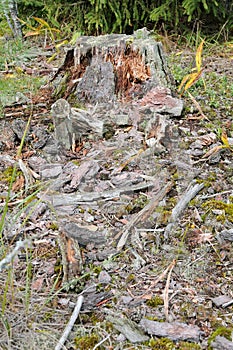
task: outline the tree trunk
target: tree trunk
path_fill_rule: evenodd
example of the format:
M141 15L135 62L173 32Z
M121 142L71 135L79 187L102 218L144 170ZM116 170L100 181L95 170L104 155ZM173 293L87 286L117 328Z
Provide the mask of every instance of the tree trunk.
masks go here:
M14 37L22 39L22 31L20 22L18 18L18 13L17 4L15 0L2 0L3 9L4 13L5 16L9 26L13 33Z

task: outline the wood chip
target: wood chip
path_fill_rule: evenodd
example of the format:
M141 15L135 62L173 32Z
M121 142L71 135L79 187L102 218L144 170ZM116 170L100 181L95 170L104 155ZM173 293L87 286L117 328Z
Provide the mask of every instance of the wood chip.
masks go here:
M165 337L175 341L186 340L196 342L198 342L201 334L200 328L194 325L188 325L184 323L174 322L173 323L163 322L152 321L145 318L141 320L140 325L148 334L153 335L160 337Z

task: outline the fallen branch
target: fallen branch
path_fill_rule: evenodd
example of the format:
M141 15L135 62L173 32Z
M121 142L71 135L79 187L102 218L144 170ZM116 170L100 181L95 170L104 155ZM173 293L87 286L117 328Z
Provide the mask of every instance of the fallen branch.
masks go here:
M55 348L55 350L61 350L69 335L79 314L84 298L83 295L80 295L77 300L74 310L66 327L62 336L58 342Z
M114 188L116 189L100 192L89 192L69 194L47 194L47 193L40 195L41 199L45 200L50 201L54 208L62 206L76 205L85 202L92 202L100 200L108 200L119 197L124 194L128 194L134 192L154 188L154 182L143 182L133 186L128 186L120 188Z
M130 233L130 230L137 224L146 220L153 212L158 205L159 203L171 189L173 185L173 182L168 182L165 187L160 190L155 196L140 212L135 215L132 219L126 226L123 231L120 232L116 237L120 236L121 237L117 245L117 251L121 250L124 246L127 240Z
M167 322L168 320L168 314L169 300L168 296L169 292L169 288L171 275L173 269L176 263L176 262L175 258L172 263L169 266L170 271L169 271L164 292L164 309L166 320Z
M19 249L20 250L21 248L25 248L25 247L30 245L31 244L30 240L27 239L23 241L17 241L16 245L12 252L7 255L1 262L0 260L0 272L4 269L6 269L8 264L10 264L13 260Z
M173 209L171 215L169 224L167 225L165 229L164 234L165 239L167 239L176 224L178 219L184 211L191 200L196 196L199 191L203 189L204 185L203 183L199 184L195 184L195 185L190 184L187 189L183 196L181 197L179 201Z

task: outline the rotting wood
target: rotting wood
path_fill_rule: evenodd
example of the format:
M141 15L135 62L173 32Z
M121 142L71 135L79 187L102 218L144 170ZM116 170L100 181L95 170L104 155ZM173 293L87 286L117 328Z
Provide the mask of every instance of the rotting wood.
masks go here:
M167 279L164 291L164 311L167 322L168 321L169 313L169 288L171 276L172 271L175 266L176 262L176 260L174 259L170 266L170 270L169 270Z
M82 193L64 194L60 194L54 193L48 194L48 190L46 193L37 195L44 201L49 201L54 208L62 207L72 205L76 206L77 205L84 202L93 202L101 200L110 200L114 198L118 198L124 194L128 194L139 191L152 189L154 186L154 182L143 182L139 184L131 186L127 186L120 188L114 188L116 189L100 192L88 192Z
M201 332L200 328L198 326L194 325L189 325L184 323L176 322L171 323L165 322L152 321L145 318L144 318L140 321L140 325L148 334L153 335L160 337L165 337L175 341L186 340L196 342L198 342L200 338Z
M76 93L79 99L83 99L89 102L94 101L96 103L99 97L102 102L105 95L105 100L112 100L104 92L106 85L104 81L106 77L106 68L109 73L109 80L110 82L106 91L110 92L111 97L115 97L113 95L131 98L136 94L143 94L152 88L159 85L164 86L172 86L173 80L168 69L161 42L156 42L152 35L144 28L135 32L133 35L115 34L96 36L83 36L78 39L76 45L67 51L66 56L63 63L54 76L51 81L56 81L57 76L59 79L55 94L56 98L65 98L69 97L71 93ZM101 84L103 84L103 88L99 89ZM110 65L113 69L108 69Z
M81 254L78 240L74 239L66 234L66 232L61 232L58 236L58 243L62 259L62 266L63 272L62 285L80 276L83 271L83 267Z
M136 323L131 320L124 317L124 319L121 314L114 316L109 315L106 317L107 321L111 322L114 328L115 328L121 333L132 343L144 342L148 340L149 338L138 326Z
M167 239L170 235L171 231L173 230L177 223L178 218L179 218L184 211L191 200L203 189L204 185L204 183L198 184L194 184L193 186L193 182L191 182L183 196L180 199L174 208L173 208L171 216L168 224L165 229L164 234L165 239Z
M116 238L120 236L120 239L117 245L117 250L120 251L124 246L125 245L128 238L133 227L139 223L145 221L153 212L158 205L159 203L166 195L171 189L173 186L173 182L168 182L142 210L134 216L133 217L123 230L118 234Z

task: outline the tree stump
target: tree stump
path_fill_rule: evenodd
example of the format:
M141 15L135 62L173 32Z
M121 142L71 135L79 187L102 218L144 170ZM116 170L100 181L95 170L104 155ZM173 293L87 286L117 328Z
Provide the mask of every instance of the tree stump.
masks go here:
M59 82L55 94L55 98L63 98L67 99L71 94L78 99L79 102L84 103L111 102L119 99L128 101L137 98L143 97L148 91L157 86L172 87L172 79L167 66L161 43L156 41L145 28L137 31L132 35L118 34L114 34L98 36L83 36L78 39L75 46L67 51L64 62L55 75L52 80L54 80L59 77Z
M145 29L137 30L133 35L117 34L98 36L83 36L79 38L75 46L67 51L64 62L52 79L55 85L54 98L57 100L52 107L52 114L54 118L56 139L67 149L75 149L75 142L85 137L110 138L115 132L115 126L135 125L136 115L142 120L154 119L154 124L160 125L164 133L167 124L164 117L160 118L161 114L165 115L180 116L183 108L183 101L171 95L172 79L167 66L161 43L155 41L152 35ZM78 109L70 107L69 103L76 106L83 107ZM146 134L151 134L149 129Z

